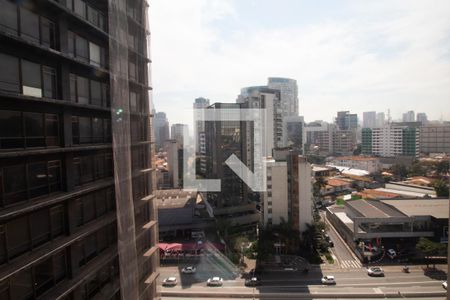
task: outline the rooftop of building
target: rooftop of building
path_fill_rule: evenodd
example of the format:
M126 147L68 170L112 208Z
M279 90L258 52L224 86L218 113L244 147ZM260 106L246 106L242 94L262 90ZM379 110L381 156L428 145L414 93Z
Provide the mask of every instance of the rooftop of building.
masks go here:
M373 189L365 189L357 194L359 194L361 196L366 199L387 199L396 198L400 197L400 194L389 192L381 191Z
M158 208L175 208L192 207L196 204L197 198L197 192L193 191L178 189L170 189L166 190L158 190L154 191L156 202Z
M347 186L352 183L350 182L349 181L335 178L331 178L327 180L327 185L335 187L340 186Z
M431 216L438 219L448 219L449 215L449 199L390 199L388 200L352 200L346 201L345 205L350 207L362 217L371 218L409 217L416 216Z
M334 170L335 168L330 166L318 165L313 164L312 167L313 172L317 172L328 171Z
M375 157L356 156L342 156L340 157L335 157L331 160L345 160L362 161L377 161L380 159Z
M338 169L341 173L346 174L360 176L364 176L369 175L369 172L365 170L352 168L340 166L335 165L331 164L327 164L327 166L332 167Z
M449 199L400 199L398 200L382 200L382 202L395 208L400 211L404 214L408 216L418 216L429 215L435 218L440 219L449 219Z

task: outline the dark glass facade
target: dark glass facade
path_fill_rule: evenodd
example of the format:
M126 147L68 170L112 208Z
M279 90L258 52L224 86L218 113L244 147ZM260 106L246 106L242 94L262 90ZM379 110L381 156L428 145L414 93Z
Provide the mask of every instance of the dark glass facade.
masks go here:
M112 120L116 112L112 110L111 79L109 56L110 38L108 31L109 2L105 0L14 1L0 0L0 117L0 299L127 299L121 292L122 283L120 273L121 262L118 253L118 238L117 220L122 212L117 209L116 191L120 182L120 174L115 174ZM126 2L130 45L128 50L129 74L127 82L130 92L130 162L138 265L139 299L154 299L158 297L156 290L157 267L159 260L156 244L158 237L156 217L152 194L154 178L152 162L153 141L149 133L151 124L148 78L147 35L142 12L148 8L146 2L138 0L117 0Z

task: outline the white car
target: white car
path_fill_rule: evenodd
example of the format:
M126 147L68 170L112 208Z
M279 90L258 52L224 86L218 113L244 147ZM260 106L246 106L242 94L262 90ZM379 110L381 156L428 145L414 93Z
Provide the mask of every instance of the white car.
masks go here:
M332 285L336 284L335 277L330 275L329 275L322 277L321 281L323 283L321 284Z
M392 259L394 259L397 255L395 250L394 249L391 249L387 250L387 255Z
M162 284L164 285L162 286L170 286L172 287L177 285L177 281L176 277L169 277L165 279L164 279Z
M187 274L194 274L196 272L196 268L192 266L188 266L182 269L182 273Z
M447 290L447 281L446 281L442 283L442 287Z
M367 271L369 276L384 276L384 272L382 268L378 267L370 267L372 268L368 268Z
M210 286L222 286L223 282L223 279L219 277L212 277L207 280L207 285Z

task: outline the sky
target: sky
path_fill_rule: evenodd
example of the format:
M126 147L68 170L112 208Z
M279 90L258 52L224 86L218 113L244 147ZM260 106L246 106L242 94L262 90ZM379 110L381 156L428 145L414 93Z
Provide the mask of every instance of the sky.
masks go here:
M151 0L150 5L150 17L153 101L156 111L165 111L171 123L192 123L191 115L186 113L185 109L191 109L195 98L200 97L209 98L211 102L234 102L242 87L267 84L267 77L284 77L297 79L299 92L299 110L307 122L317 120L332 121L337 111L348 110L361 116L364 111L390 112L393 119L401 118L401 114L409 110L427 113L429 119L450 120L450 1L416 0L339 1L273 0Z

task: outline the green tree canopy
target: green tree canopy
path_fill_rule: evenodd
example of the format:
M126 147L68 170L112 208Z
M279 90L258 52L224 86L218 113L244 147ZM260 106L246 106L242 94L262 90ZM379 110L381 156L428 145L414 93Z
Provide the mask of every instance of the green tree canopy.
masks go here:
M448 183L444 180L440 179L435 182L434 185L433 185L436 192L436 195L439 197L449 197L449 188Z

